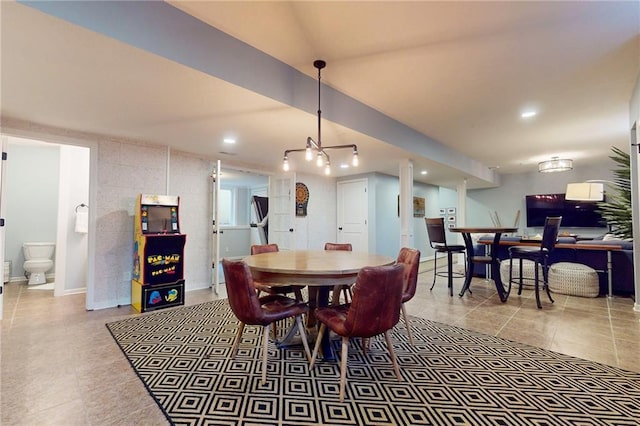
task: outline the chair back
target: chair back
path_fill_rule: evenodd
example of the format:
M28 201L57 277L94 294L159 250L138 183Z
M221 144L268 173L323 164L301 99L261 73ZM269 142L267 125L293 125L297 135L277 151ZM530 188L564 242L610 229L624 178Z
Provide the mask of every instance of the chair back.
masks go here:
M446 236L444 222L444 218L440 217L436 218L425 218L426 225L431 247L435 249L438 246L446 246Z
M557 217L547 217L545 220L545 225L544 227L541 245L541 250L550 253L554 248L557 241L560 226L562 218L561 215Z
M350 243L325 243L324 250L346 251L352 251L352 244Z
M251 325L266 325L271 322L265 319L265 315L263 310L255 288L249 267L242 261L232 261L227 259L223 259L222 264L226 285L228 300L231 308L235 315L241 322Z
M344 323L345 329L349 337L372 337L393 328L399 320L402 294L404 268L400 264L386 266L372 267L365 267L360 270L357 276L353 298Z
M403 266L403 296L402 298L403 302L411 299L415 294L417 286L417 282L420 257L421 254L419 250L405 247L400 250L396 263Z
M250 249L251 251L250 250L251 255L252 255L271 252L278 252L279 248L277 244L273 243L273 244L256 245L252 245Z

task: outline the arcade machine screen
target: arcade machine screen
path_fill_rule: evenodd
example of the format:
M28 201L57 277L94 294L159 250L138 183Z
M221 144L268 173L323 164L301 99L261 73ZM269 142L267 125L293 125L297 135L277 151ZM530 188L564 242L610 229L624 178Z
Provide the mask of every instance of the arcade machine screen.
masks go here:
M143 218L143 232L148 233L178 233L179 231L177 224L177 210L175 206L151 205L142 206L143 212L145 209L147 213L146 222Z

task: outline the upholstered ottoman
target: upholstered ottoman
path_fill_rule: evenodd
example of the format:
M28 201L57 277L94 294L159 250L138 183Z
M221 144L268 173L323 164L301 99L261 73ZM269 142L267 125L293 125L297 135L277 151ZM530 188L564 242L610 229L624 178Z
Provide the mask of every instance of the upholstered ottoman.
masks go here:
M551 265L549 269L549 287L552 292L569 295L585 297L597 297L599 294L599 280L598 273L592 268L586 265L576 263L564 262L560 262Z
M533 285L534 275L534 262L530 260L523 260L523 285ZM509 276L509 266L510 260L506 259L501 261L500 270L502 282L506 285L508 284ZM513 274L512 279L514 284L518 284L520 275L519 266L520 260L514 258L513 265ZM538 272L539 270L539 279L541 283L543 280L543 270L542 265L539 265Z

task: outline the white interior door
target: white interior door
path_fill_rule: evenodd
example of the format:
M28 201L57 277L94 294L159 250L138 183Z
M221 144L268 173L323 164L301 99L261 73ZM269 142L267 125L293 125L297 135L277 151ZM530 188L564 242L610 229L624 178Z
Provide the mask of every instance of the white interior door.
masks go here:
M368 252L368 179L356 179L358 180L342 181L338 182L337 187L337 224L338 226L337 235L339 243L351 243L354 251Z
M0 162L0 321L3 317L3 306L4 284L4 269L5 247L5 225L4 221L5 213L5 204L2 197L3 195L6 181L5 176L6 166L5 168L6 155L7 137L3 135L0 139L0 145L2 154L2 158Z
M280 175L271 176L269 180L269 204L268 213L269 219L268 242L278 244L280 250L295 250L294 228L295 210L295 174Z
M220 204L219 206L220 195L219 197L221 181L221 163L218 159L213 179L212 198L213 212L212 219L213 229L212 227L213 249L213 266L212 270L213 276L213 288L216 295L219 295L219 286L221 273L218 268L221 268L220 259L220 232L222 232L220 228Z

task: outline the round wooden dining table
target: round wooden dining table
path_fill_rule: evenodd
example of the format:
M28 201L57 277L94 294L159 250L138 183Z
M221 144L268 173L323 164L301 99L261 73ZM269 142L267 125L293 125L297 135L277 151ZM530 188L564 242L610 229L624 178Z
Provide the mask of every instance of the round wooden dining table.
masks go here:
M252 275L255 279L273 286L285 286L294 285L307 286L309 290L309 301L310 313L307 319L307 327L315 327L316 321L313 312L316 306L320 307L328 305L329 292L335 285L347 285L355 283L359 270L367 266L381 266L395 264L395 259L390 257L362 252L327 250L298 250L296 251L283 251L264 253L249 256L243 259L251 270ZM323 355L326 360L332 358L327 333L323 339L322 345Z
M332 286L338 284L349 284L354 282L359 270L366 266L381 266L395 263L395 259L385 256L361 252L329 250L299 250L297 251L279 251L248 256L244 260L251 270L253 277L274 286L282 285L327 286Z

